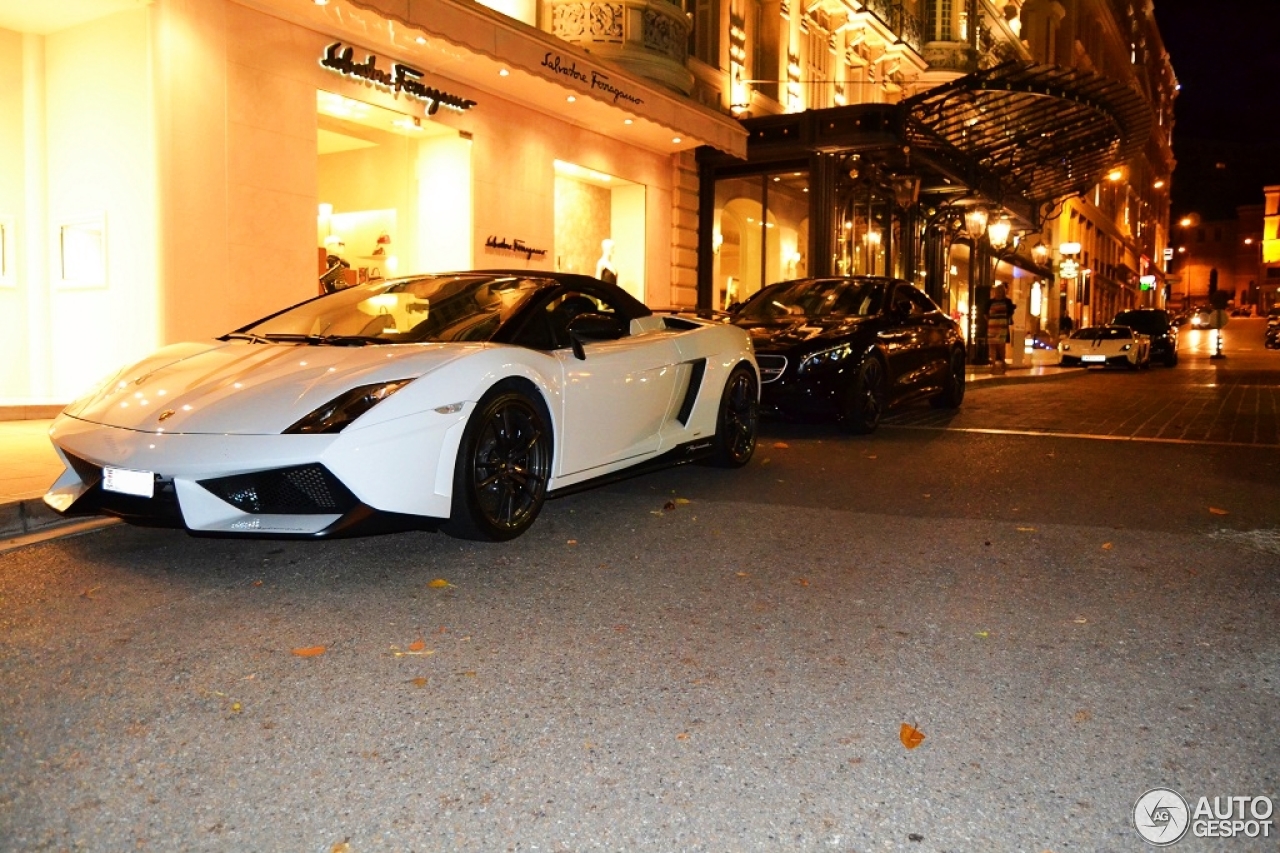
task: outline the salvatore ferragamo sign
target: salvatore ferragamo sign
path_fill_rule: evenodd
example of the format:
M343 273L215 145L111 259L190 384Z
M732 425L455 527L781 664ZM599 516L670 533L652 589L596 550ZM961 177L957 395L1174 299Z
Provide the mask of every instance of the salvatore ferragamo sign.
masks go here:
M357 62L354 58L354 48L336 41L327 47L320 61L321 66L344 76L362 80L396 94L402 93L427 103L427 115L434 115L442 105L459 111L464 111L476 105L476 101L439 90L423 83L424 72L400 63L391 63L389 71L378 67L378 60L373 54L367 54L363 61Z

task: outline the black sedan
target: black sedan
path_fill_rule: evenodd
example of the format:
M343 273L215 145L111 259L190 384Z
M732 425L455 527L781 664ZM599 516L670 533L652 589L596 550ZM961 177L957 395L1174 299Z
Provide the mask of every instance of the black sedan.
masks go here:
M1135 308L1118 313L1111 324L1128 326L1137 332L1150 337L1150 358L1154 361L1158 360L1168 367L1176 366L1178 359L1178 330L1167 311L1159 308Z
M751 297L730 319L751 333L761 374L761 405L764 412L793 417L835 416L846 431L863 434L875 431L886 408L925 398L937 407L958 408L964 398L966 365L964 343L958 327L925 294L908 282L880 277L861 276L787 281L770 285Z

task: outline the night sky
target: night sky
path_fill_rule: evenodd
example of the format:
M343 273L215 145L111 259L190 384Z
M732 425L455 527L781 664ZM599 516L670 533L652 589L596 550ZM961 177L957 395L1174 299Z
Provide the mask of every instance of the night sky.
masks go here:
M1175 102L1174 151L1178 164L1173 177L1173 215L1197 211L1205 220L1235 218L1236 206L1263 203L1262 186L1280 182L1280 72L1275 65L1273 44L1280 31L1280 4L1247 0L1221 0L1212 4L1190 0L1155 0L1155 16L1182 90Z

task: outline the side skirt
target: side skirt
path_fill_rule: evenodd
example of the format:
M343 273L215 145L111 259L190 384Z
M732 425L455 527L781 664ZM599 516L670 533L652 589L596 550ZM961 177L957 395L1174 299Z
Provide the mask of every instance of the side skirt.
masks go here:
M710 455L713 447L713 438L702 438L676 447L651 459L626 468L554 490L548 493L547 498L557 498L632 478L647 473L692 462Z

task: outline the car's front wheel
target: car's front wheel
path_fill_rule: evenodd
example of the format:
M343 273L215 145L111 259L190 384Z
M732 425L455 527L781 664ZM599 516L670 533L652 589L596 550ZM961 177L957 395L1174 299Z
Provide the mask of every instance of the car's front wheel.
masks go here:
M944 408L955 409L960 407L964 399L967 368L964 351L956 350L951 354L947 368L947 374L944 380L943 390L938 394L930 399L930 404L935 408Z
M746 465L754 453L759 415L759 398L757 381L753 369L744 365L739 365L731 373L723 391L717 417L717 423L710 462L717 467L736 468Z
M883 364L876 357L868 357L860 366L852 384L845 396L839 417L840 425L845 431L855 434L870 434L878 427L884 411L886 378Z
M482 398L465 429L460 445L454 472L451 516L442 529L450 535L465 539L499 541L508 540L520 535L532 525L544 503L551 469L552 435L549 417L540 401L515 388L498 386Z

